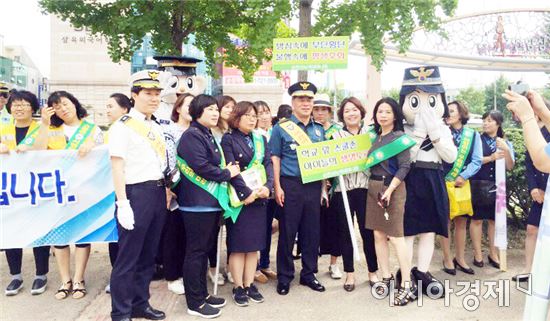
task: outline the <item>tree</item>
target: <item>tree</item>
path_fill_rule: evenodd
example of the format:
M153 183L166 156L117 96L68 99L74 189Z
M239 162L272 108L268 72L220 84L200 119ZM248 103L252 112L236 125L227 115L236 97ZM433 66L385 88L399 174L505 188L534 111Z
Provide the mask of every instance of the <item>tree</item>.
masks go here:
M478 89L472 86L465 88L461 89L454 99L465 103L471 113L479 114L483 114L486 110L485 105L485 93L483 89Z
M373 65L380 70L384 61L384 39L388 37L399 46L399 52L404 53L412 43L412 34L418 27L422 27L429 31L436 31L440 29L441 19L436 13L440 7L448 17L452 14L457 5L457 0L402 0L398 1L376 0L351 0L343 1L321 0L317 17L318 21L313 28L313 35L334 36L350 35L355 32L360 32L361 36L360 40L367 54L371 56Z
M502 93L507 89L511 82L502 75L492 83L486 86L484 91L485 93L485 101L486 111L493 110L496 102L496 109L502 112L504 116L504 126L513 126L513 121L511 112L506 108L508 101L502 97Z
M192 33L196 36L195 46L204 52L207 59L206 63L211 74L215 74L215 64L223 61L228 65L236 66L243 71L245 79L249 79L265 60L271 60L271 52L265 48L271 48L278 29L277 24L290 13L290 0L219 1L201 0L186 1L182 0L150 0L146 1L134 0L97 1L79 0L40 0L40 6L45 12L59 16L63 21L68 21L75 27L87 27L95 34L101 34L107 38L109 55L114 62L130 61L132 55L141 45L145 35L150 33L152 46L159 55L182 55L182 45ZM244 41L244 46L233 43L230 38L231 33ZM219 54L219 48L223 48L223 55Z
M398 102L399 102L400 97L399 92L400 94L400 89L398 88L390 88L392 89L382 91L382 97L388 97L392 98Z
M311 20L312 6L313 0L299 0L299 37L307 37L311 36L311 31L312 25ZM298 73L298 81L307 81L308 75L307 70L300 70Z

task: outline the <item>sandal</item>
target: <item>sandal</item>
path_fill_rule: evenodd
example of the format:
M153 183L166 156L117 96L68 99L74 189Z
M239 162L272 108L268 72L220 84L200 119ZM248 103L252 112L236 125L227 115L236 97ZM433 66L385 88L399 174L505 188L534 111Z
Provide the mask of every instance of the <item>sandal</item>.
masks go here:
M379 281L374 284L376 294L381 297L383 296L385 297L389 295L390 290L391 282L395 280L393 275L392 274L390 278L383 278L382 281Z
M59 288L54 296L56 299L61 300L67 298L72 291L72 287L73 285L72 280L67 281L69 282L63 283L62 284L60 288Z
M413 284L413 286L406 288L408 287L400 287L394 299L394 305L397 306L402 306L406 305L410 302L411 302L417 299L414 293L416 292L416 288Z
M75 282L73 288L73 292L72 297L75 299L80 299L86 296L87 292L86 288L85 287L85 281L83 280L79 282Z

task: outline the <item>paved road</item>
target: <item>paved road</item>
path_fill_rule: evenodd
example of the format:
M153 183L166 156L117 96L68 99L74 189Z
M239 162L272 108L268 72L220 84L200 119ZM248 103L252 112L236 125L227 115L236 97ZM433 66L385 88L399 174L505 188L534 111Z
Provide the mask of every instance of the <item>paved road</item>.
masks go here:
M515 289L515 283L510 281L509 298L509 307L500 307L497 299L481 299L488 290L482 283L480 287L480 307L472 313L463 308L462 300L470 291L458 298L455 293L451 294L447 307L444 299L434 300L425 297L420 308L417 303L404 307L390 307L388 300L379 301L372 296L366 278L366 266L364 259L356 266L357 280L356 291L349 293L342 289L343 280L332 280L328 274L328 256L320 259L318 278L327 288L326 293L318 293L298 284L298 278L293 282L289 295L281 296L276 294L274 281L258 287L267 299L263 304L253 304L244 308L235 306L230 298L231 285L220 286L220 295L229 300L219 320L339 320L489 320L521 320L525 295ZM89 294L83 299L77 300L70 298L60 301L56 300L53 295L60 282L55 263L55 257L50 258L49 288L43 295L31 296L29 292L34 271L31 251L25 250L23 269L25 289L19 295L12 297L0 296L0 320L85 320L94 321L109 320L110 304L110 296L103 292L111 269L105 245L95 245L93 249L86 276ZM184 296L177 296L167 290L165 281L157 281L151 285L152 298L151 303L154 307L163 310L167 313L167 320L201 320L187 315ZM476 276L482 280L510 279L522 266L521 250L508 250L509 272L500 272L490 266L483 269L476 268ZM9 281L5 258L0 260L0 285L3 290ZM457 292L462 286L456 287L456 281L474 281L468 275L459 272L458 276L448 279ZM433 270L436 277L444 278L446 274L440 271L440 258L438 252L433 261ZM397 268L396 260L392 260L392 264ZM299 269L299 261L295 263Z

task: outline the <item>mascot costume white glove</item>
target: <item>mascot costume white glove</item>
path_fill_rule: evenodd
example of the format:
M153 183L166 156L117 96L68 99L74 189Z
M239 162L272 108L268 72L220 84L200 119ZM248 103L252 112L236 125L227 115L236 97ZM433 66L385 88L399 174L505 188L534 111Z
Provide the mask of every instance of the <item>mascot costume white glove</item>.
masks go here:
M448 116L448 110L445 94L438 67L434 66L425 66L406 69L400 95L400 103L406 123L404 127L407 134L415 139L416 145L411 148L411 169L405 181L407 185L407 197L405 205L404 222L404 234L410 249L414 249L414 239L418 235L417 253L418 265L411 269L412 279L422 283L422 291L432 298L439 298L444 296L444 287L442 283L433 277L429 271L430 265L434 250L435 234L448 238L449 207L442 162L452 163L456 160L457 152L450 130L445 124L443 119ZM409 254L412 261L413 252Z

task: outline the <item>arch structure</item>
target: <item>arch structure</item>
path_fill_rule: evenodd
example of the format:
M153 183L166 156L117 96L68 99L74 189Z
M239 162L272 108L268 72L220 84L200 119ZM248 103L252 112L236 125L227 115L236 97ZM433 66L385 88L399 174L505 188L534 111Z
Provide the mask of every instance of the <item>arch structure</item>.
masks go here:
M443 22L441 33L429 32L421 28L414 32L411 45L405 53L400 53L397 45L390 40L386 41L385 50L387 60L421 64L426 64L465 69L509 71L541 71L550 72L550 9L514 9L472 14L467 16L455 17ZM355 46L360 45L356 41Z

